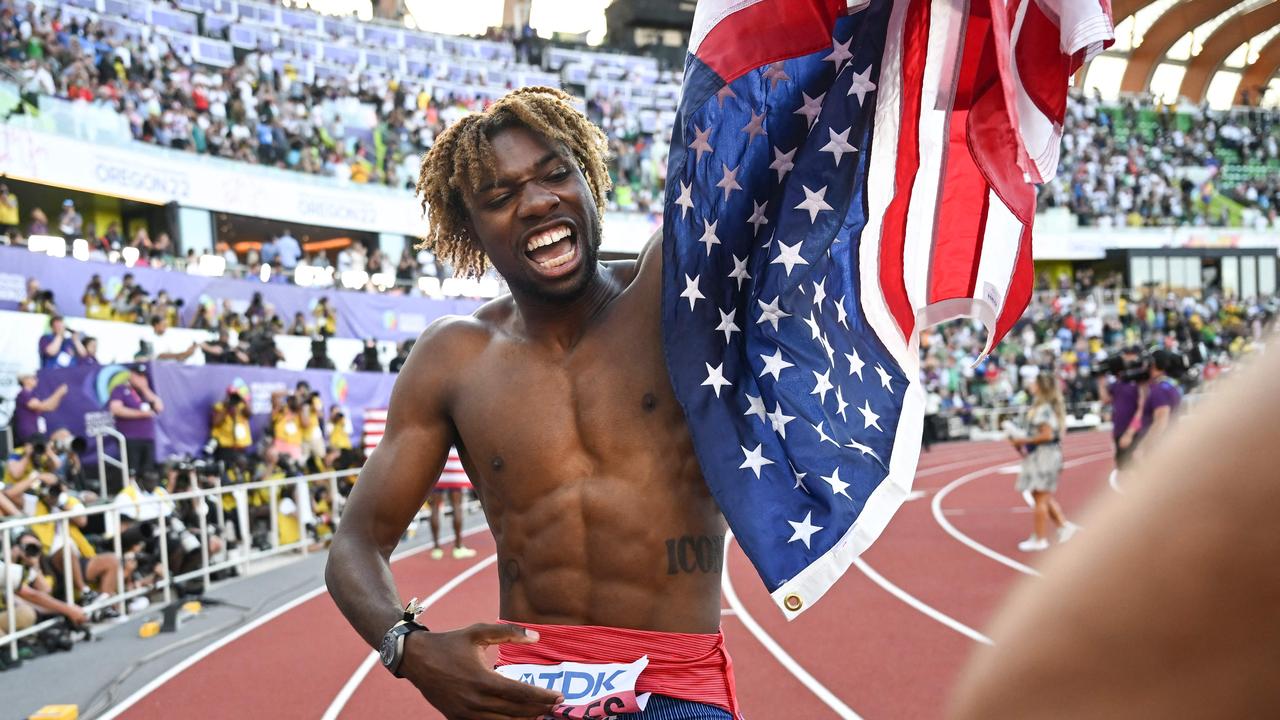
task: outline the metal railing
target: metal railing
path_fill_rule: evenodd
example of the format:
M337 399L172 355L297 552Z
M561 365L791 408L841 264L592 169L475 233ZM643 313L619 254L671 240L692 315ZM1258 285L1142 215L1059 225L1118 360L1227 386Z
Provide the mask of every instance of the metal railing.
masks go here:
M127 617L128 604L133 598L161 591L166 604L173 602L173 586L199 579L206 592L210 587L212 575L234 567L244 574L247 564L284 553L295 552L306 555L312 542L305 520L311 509L311 485L323 485L328 487L334 527L339 521L343 500L339 490L339 479L357 476L359 469L233 484L143 497L136 502L119 499L93 506L32 517L13 518L0 522L1 581L13 560L13 530L56 523L55 542L61 538L61 547L54 550L62 559L63 589L61 601L76 605L71 562L77 562L71 527L73 521L98 515L104 516L119 569L114 593L81 608L88 614L114 604L121 617ZM159 556L157 568L164 568L154 583L125 590L124 553L121 536L121 516L143 518L143 509L155 510ZM177 518L179 503L195 501L207 504L197 512L198 528L184 528L200 538L200 568L179 574L170 574L168 545L169 528ZM0 646L8 644L11 658L18 659L18 641L61 623L61 616L47 619L22 630L16 629L18 583L5 582L4 595L7 623L0 631ZM224 543L217 556L210 555L209 504L211 500L217 525L224 542L228 519L222 500L229 493L235 498L234 524L237 547L233 554ZM254 548L249 493L265 489L269 511L269 548ZM291 487L296 511L299 538L285 545L280 542L280 504ZM415 521L425 517L425 510L415 515Z
M99 497L103 499L109 498L107 482L106 465L109 464L119 469L121 473L122 483L126 485L129 481L129 467L126 442L125 436L114 428L107 427L100 430L96 437L96 442L100 491ZM120 459L111 458L106 454L104 439L107 435L116 439L120 453Z

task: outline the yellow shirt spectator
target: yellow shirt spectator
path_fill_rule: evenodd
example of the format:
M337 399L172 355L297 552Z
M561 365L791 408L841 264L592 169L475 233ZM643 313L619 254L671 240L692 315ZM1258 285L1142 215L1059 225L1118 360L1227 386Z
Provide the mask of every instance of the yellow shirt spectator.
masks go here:
M221 418L220 422L211 429L211 435L218 443L220 448L242 449L250 447L252 443L251 431L248 417L228 411L227 406L222 400L214 404L213 413L215 418Z
M298 542L301 538L299 508L293 497L294 487L279 488L279 498L277 520L278 537L280 545L288 545Z
M86 317L98 320L112 320L114 316L110 304L101 294L90 292L85 294L83 299Z
M273 435L277 442L300 446L304 437L302 426L296 414L287 410L280 410L273 415Z
M20 222L20 216L17 197L12 194L7 192L0 196L0 225L7 226L17 226Z
M348 450L352 449L350 437L344 420L337 422L331 424L329 443L331 448L337 450Z
M31 525L30 529L35 534L42 544L47 554L61 548L61 542L55 543L61 534L59 527L61 523L48 522ZM70 536L81 556L88 558L96 557L96 550L83 534L78 526L72 522L68 522ZM74 496L68 496L63 506L58 512L75 510L84 507L82 502ZM39 517L51 514L49 509L42 500L36 500L34 516Z

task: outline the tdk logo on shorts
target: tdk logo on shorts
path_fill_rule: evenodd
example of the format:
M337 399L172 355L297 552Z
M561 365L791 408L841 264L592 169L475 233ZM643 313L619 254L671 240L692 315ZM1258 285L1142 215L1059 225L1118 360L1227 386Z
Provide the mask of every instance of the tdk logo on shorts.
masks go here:
M566 671L535 673L521 673L520 682L541 687L561 693L567 703L596 696L602 692L612 693L619 689L615 686L615 682L628 671L624 670L608 671L594 673Z
M646 655L633 663L591 664L565 662L555 665L538 665L530 664L501 666L496 668L497 672L507 678L560 693L564 699L549 715L554 718L573 720L601 720L620 714L644 711L649 693L637 695L635 689L638 678L649 662Z

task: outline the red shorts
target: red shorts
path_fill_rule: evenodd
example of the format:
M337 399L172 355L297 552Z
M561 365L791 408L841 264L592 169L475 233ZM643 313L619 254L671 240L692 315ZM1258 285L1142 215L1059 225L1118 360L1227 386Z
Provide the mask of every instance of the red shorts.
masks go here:
M719 707L738 717L732 662L725 649L723 633L706 634L674 633L594 626L544 625L501 621L538 631L540 638L535 644L500 644L497 665L579 663L630 663L648 655L649 663L637 680L636 690Z

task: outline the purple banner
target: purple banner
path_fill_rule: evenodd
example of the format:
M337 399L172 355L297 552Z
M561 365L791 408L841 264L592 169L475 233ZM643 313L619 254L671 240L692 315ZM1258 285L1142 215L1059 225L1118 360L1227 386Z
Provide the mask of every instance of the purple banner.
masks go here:
M311 319L311 311L321 297L328 297L337 314L337 336L396 341L417 337L429 323L446 314L470 314L480 303L474 300L398 296L349 291L309 289L287 284L197 276L176 271L151 269L64 258L53 258L21 248L0 247L0 276L14 274L18 283L35 276L44 289L53 291L55 302L62 313L72 316L83 316L82 295L93 273L100 275L108 297L114 297L125 273L132 273L137 284L153 297L159 290L166 290L172 298L184 300L183 325L200 304L229 300L241 312L256 291L289 323L297 311Z
M250 402L253 439L259 440L268 426L271 394L275 390L293 391L298 382L305 381L323 398L326 419L333 403L343 406L353 425L352 444L359 443L366 408L386 408L396 376L384 373L347 373L313 370L297 372L265 368L228 366L187 366L159 361L150 366L150 386L164 404L164 411L156 418L156 447L158 460L184 454L199 456L209 438L211 406L224 397L228 388L237 387L247 394ZM90 438L90 449L97 448L93 439L105 427L115 426L107 408L111 391L120 384L129 382L129 373L124 365L41 370L36 395L43 397L65 382L69 390L57 411L45 415L49 433L64 427L74 435ZM90 451L87 463L96 460L96 454ZM115 453L115 443L108 443L109 451Z

